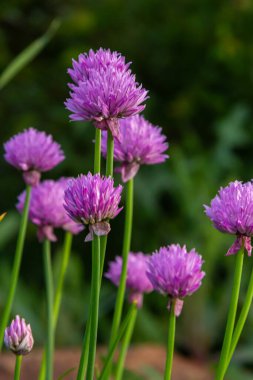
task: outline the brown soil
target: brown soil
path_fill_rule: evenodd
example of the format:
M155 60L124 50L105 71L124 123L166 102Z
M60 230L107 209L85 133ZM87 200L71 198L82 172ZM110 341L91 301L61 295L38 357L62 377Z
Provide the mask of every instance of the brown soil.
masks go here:
M149 345L141 345L131 348L128 354L126 366L128 369L133 371L142 375L144 380L152 380L152 369L153 369L162 373L165 361L165 350L163 346ZM175 355L174 360L173 373L172 380L211 380L211 375L208 367L207 366L182 357L183 356ZM79 349L63 349L57 351L55 355L55 380L65 371L70 368L78 366L80 351ZM41 350L36 350L36 349L23 359L22 367L21 380L37 380L41 357ZM15 356L11 353L2 353L0 359L0 380L13 380L13 371L15 363ZM64 378L66 380L76 380L76 370ZM102 348L99 352L103 354L104 350Z

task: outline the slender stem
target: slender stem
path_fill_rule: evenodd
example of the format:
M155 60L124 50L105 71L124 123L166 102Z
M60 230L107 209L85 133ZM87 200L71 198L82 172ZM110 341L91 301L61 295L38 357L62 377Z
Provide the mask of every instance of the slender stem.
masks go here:
M176 322L176 318L174 310L174 301L172 301L172 304L169 313L168 335L167 348L166 366L165 369L164 380L170 380L171 378L173 359L174 350L175 334Z
M110 130L108 130L107 133L107 151L106 168L106 176L113 176L113 167L114 149L114 142L112 134Z
M236 259L234 277L231 298L230 305L229 307L227 323L223 343L220 359L218 366L216 375L215 380L222 380L224 377L226 369L227 361L229 357L231 341L234 328L236 314L238 302L239 294L241 279L243 265L244 251L243 246L240 251L236 255Z
M99 304L100 282L100 239L95 233L92 243L92 273L91 296L91 306L90 310L91 316L90 338L89 347L89 355L87 369L87 375L86 380L93 380L95 363L96 350L97 334L98 324ZM86 355L83 351L81 355Z
M26 190L26 196L23 210L21 220L18 238L16 248L12 272L10 280L10 286L6 304L1 318L0 329L0 352L3 344L4 332L9 320L12 306L16 290L22 258L23 251L28 219L29 209L31 194L31 187L27 185Z
M136 320L138 308L135 304L135 308L134 308L125 333L120 350L119 357L117 361L117 364L115 376L115 380L121 380L123 375L125 359L132 336Z
M134 183L132 178L126 184L126 211L124 231L123 245L122 256L122 268L120 281L117 293L114 315L113 318L111 334L109 344L109 350L111 349L112 345L116 338L120 324L125 293L127 273L127 266L128 256L130 249L132 229L133 207ZM109 366L105 379L109 379L111 369Z
M89 316L86 327L82 345L82 354L80 358L78 371L77 380L84 380L87 367L89 352L90 333L91 331L91 317L89 314Z
M53 280L52 271L50 245L50 241L46 239L43 244L44 252L43 251L44 264L45 280L46 284L47 304L47 332L46 355L46 380L53 380L53 365L54 343L54 332L53 309Z
M108 370L112 363L112 359L115 351L119 342L123 335L128 325L132 318L132 314L134 314L135 313L136 305L132 304L125 318L120 327L117 335L112 343L111 347L108 354L105 362L104 367L99 378L99 380L105 380L107 377Z
M60 266L59 276L58 277L54 300L53 310L54 330L56 329L59 313L62 296L62 292L64 281L65 276L68 265L71 249L72 244L73 236L70 232L66 231L65 238L63 247L62 258ZM43 353L43 357L40 369L39 378L39 380L43 380L45 379L46 371L45 373L46 367L46 361L45 350Z
M253 293L253 269L252 271L247 292L240 315L233 334L228 357L226 368L227 368L231 360L236 347L243 329L252 303Z
M95 128L95 144L94 161L94 174L96 173L100 173L101 163L101 130L97 128Z
M16 355L15 371L14 374L14 380L20 380L21 365L22 361L22 355Z

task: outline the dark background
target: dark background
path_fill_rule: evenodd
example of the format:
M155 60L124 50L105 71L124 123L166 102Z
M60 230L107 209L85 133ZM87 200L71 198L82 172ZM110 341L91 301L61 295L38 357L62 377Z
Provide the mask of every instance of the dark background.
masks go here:
M182 315L178 321L176 346L183 354L205 360L214 360L222 340L235 257L223 257L234 239L216 231L203 213L203 203L208 204L219 188L232 180L251 180L253 171L252 139L253 135L253 90L253 3L249 0L183 0L172 2L154 0L56 1L9 0L1 5L0 26L0 70L3 71L19 52L44 33L53 19L59 17L61 25L55 36L37 58L23 69L1 92L0 124L1 142L30 126L49 132L61 143L67 160L42 178L57 178L61 176L72 176L92 170L94 127L87 123L70 123L63 103L68 94L67 83L69 79L66 71L78 54L92 48L104 47L119 51L130 61L138 79L149 91L150 96L144 114L153 123L162 126L170 144L169 159L165 164L141 168L135 182L135 202L132 250L150 252L164 245L178 242L196 250L203 255L207 274L200 291L186 300ZM80 345L84 317L88 309L90 270L90 244L83 244L84 235L75 238L57 334L57 345ZM32 324L37 345L42 344L45 329L44 302L44 289L41 245L37 243L35 227L29 225L18 291L13 311L26 317ZM0 311L5 301L19 222L19 217L15 209L16 197L24 188L20 174L1 159L1 184L0 189L1 211L8 210L8 215L1 225L0 306ZM165 342L167 326L166 299L159 295L153 294L146 297L144 309L140 312L134 336L134 342L146 341ZM108 282L104 281L101 303L99 342L107 341L116 291ZM253 313L251 312L238 349L234 371L243 365L250 371L253 346ZM124 212L112 222L107 259L121 253ZM242 302L253 260L246 258L243 281ZM54 245L54 265L57 272L63 235L59 233L59 244ZM244 372L240 372L240 379L248 378Z

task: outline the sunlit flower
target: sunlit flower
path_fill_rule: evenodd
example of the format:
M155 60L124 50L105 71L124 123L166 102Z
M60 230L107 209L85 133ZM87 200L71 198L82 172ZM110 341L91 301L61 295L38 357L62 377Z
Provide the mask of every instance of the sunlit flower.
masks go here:
M26 355L31 351L33 347L34 341L30 324L27 325L24 319L17 315L13 321L11 322L10 326L5 329L5 333L4 340L6 347L11 350L14 354L19 355Z

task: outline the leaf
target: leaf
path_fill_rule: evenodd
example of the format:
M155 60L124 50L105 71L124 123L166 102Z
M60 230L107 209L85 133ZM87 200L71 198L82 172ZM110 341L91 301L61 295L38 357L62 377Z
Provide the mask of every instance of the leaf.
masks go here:
M60 376L57 380L61 380L65 378L65 377L76 369L76 367L72 367L74 368L71 368L67 370L61 375Z
M50 41L58 29L60 25L59 19L54 19L50 25L48 29L45 34L37 39L33 42L20 53L7 67L0 76L0 90L3 89L6 84L23 69L26 65L30 63Z

